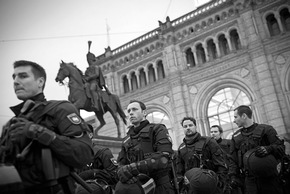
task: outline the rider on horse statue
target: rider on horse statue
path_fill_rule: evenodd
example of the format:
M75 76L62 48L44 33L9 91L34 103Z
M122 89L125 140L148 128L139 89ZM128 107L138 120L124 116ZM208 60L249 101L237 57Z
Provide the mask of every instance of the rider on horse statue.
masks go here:
M85 72L84 78L86 82L86 90L90 90L87 93L92 102L93 106L99 111L99 110L103 110L104 112L102 105L102 101L107 102L108 98L107 94L108 95L111 95L111 93L107 87L106 88L105 80L100 67L98 66L96 62L96 58L94 54L90 52L91 41L88 41L89 50L86 56L87 57L87 61L89 65ZM106 91L106 93L102 91L103 87Z

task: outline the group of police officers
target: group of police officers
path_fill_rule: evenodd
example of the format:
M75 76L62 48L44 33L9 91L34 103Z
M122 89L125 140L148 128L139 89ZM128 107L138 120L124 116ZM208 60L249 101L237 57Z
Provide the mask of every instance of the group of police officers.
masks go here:
M285 146L274 128L269 125L255 123L252 118L252 111L249 106L241 105L234 110L234 121L239 128L233 135L231 140L222 139L223 129L216 124L210 128L212 137L202 136L197 129L196 120L192 117L186 117L182 119L181 124L185 136L177 151L173 151L171 138L165 125L150 123L146 118L147 113L145 104L137 100L132 100L127 107L128 118L131 124L122 144L121 150L116 161L109 149L92 144L93 129L80 116L79 111L69 101L46 100L43 91L46 80L45 70L39 65L32 61L15 61L13 77L15 95L24 102L10 108L16 114L3 128L0 140L0 193L48 194L97 193L136 194L141 193L172 194L176 193L211 194L234 194L289 193L289 156L285 154ZM92 99L96 105L96 100Z

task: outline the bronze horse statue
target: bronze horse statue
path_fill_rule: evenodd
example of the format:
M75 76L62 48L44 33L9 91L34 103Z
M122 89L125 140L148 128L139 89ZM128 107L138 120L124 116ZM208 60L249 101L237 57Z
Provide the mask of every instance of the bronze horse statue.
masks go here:
M117 127L118 137L119 138L121 137L120 126L119 117L118 119L117 113L119 114L125 124L127 124L125 112L122 109L120 101L118 96L114 94L107 95L106 91L101 91L103 96L107 98L106 102L102 101L102 110L97 110L92 104L91 99L87 97L84 78L83 72L79 69L72 63L66 63L62 61L60 64L60 68L56 77L55 81L63 84L63 80L67 77L70 79L68 85L70 92L68 99L71 102L78 108L78 110L82 109L91 112L93 111L101 124L95 129L94 135L97 135L99 130L103 127L106 123L103 116L108 110L110 112L114 120Z

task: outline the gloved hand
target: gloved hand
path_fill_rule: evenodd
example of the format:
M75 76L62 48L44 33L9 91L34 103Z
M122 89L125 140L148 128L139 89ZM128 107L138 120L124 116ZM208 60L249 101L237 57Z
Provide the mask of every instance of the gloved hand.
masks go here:
M231 188L235 189L241 186L240 183L240 182L236 176L231 176L231 180L230 185Z
M269 154L269 148L266 146L261 146L257 148L255 152L255 155L258 157L263 157Z
M32 139L36 140L40 143L45 144L43 145L48 145L56 138L56 134L52 131L40 125L34 123L24 118L14 118L11 125L10 130L10 135L11 141L16 141L16 143L19 139L20 138L24 138L20 136L23 136Z
M90 180L95 179L95 178L94 174L95 176L95 171L91 169L90 170L86 170L82 172L79 173L79 176L84 180Z
M128 181L139 174L139 171L138 171L136 163L131 163L131 164L123 166L118 169L117 174L119 178L119 180L123 183L127 183L127 181Z

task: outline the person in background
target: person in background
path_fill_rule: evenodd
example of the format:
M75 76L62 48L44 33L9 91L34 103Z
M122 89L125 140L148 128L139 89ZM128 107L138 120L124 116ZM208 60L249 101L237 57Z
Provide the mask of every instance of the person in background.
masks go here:
M224 182L225 175L227 174L227 169L226 165L221 148L213 138L209 137L202 136L197 130L196 121L193 117L184 117L181 122L181 125L183 128L185 136L181 144L178 149L177 166L177 173L178 177L183 177L187 171L192 170L190 169L195 168L206 169L215 172L218 178L217 183L217 188L213 185L209 185L209 187L213 187L212 190L215 193L222 193ZM200 182L200 187L207 182ZM208 172L202 171L206 174ZM206 181L209 179L202 179Z
M285 152L284 142L280 139L279 139L276 131L272 126L264 124L258 124L253 121L253 113L250 107L245 105L242 105L234 109L234 121L240 129L239 129L233 134L231 142L230 155L229 175L231 178L231 187L235 188L239 186L243 188L243 192L247 194L283 194L282 187L280 183L277 170L278 161L281 159Z
M223 139L223 128L218 125L212 125L210 129L211 136L215 139L223 151L224 159L228 168L229 165L229 161L230 147L230 143L231 141L227 139ZM225 178L225 182L223 190L224 194L230 193L233 194L239 194L242 192L239 187L234 189L230 187L230 178L227 173Z
M82 179L91 183L95 181L100 184L102 188L106 187L106 189L104 189L104 193L111 193L115 187L115 186L118 181L117 173L118 165L118 164L111 151L109 148L100 146L101 145L94 144L93 147L94 152L94 156L93 160L89 164L78 172L79 175ZM93 126L89 124L90 131L89 135L92 139L93 135ZM78 190L84 190L83 188L79 188ZM76 192L78 194L79 192L80 191Z
M34 62L22 60L14 62L14 72L12 76L14 83L14 90L17 98L23 102L10 108L14 112L15 116L4 126L0 140L1 144L0 155L1 163L14 165L22 180L24 191L27 194L37 194L74 193L73 181L71 174L73 168L81 168L91 161L93 156L92 142L87 133L88 127L80 116L75 106L67 101L47 101L43 92L46 81L46 73L43 67ZM13 189L10 185L6 190ZM3 184L2 186L1 193L3 192Z
M173 153L172 146L172 142L167 129L165 125L150 123L146 118L147 113L145 104L141 101L131 100L127 108L128 116L132 125L123 141L121 150L118 157L118 162L120 167L117 173L119 178L119 181L116 186L116 194L123 193L125 192L125 188L138 188L133 185L140 181L138 179L139 175L144 174L150 177L154 180L156 186L155 193L162 194L171 194L175 193L172 183L171 168L171 156ZM128 193L132 193L132 191L127 191ZM134 193L140 192L139 190Z

